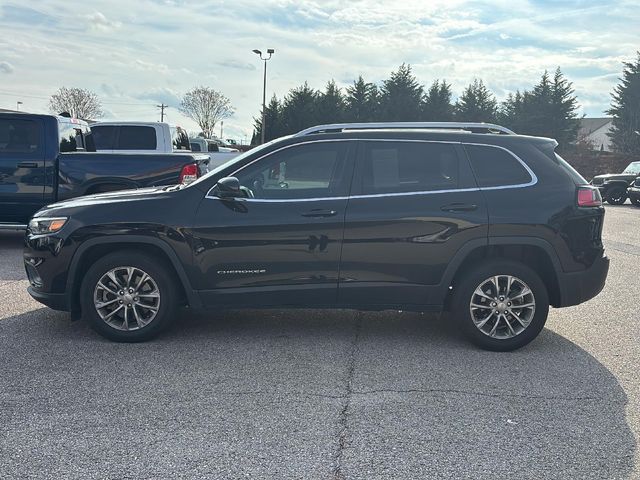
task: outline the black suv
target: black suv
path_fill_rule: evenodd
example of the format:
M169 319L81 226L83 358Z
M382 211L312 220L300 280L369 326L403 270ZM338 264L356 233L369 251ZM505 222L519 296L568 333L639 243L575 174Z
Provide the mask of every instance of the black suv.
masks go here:
M195 309L282 307L376 310L451 311L470 339L483 348L509 351L531 342L545 325L549 306L562 307L578 304L596 296L603 287L609 266L601 240L604 211L599 193L554 152L555 140L516 135L501 126L463 123L391 123L322 125L263 145L239 156L187 186L142 189L95 195L58 203L40 210L31 221L26 236L25 261L31 296L50 307L82 315L99 333L115 341L142 341L154 336L173 319L176 306L187 305Z

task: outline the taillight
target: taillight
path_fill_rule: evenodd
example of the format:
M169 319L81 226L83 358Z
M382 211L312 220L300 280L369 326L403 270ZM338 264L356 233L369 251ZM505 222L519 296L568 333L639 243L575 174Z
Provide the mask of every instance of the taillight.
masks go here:
M186 184L190 183L194 181L198 178L198 165L194 163L188 164L183 167L180 173L179 179L179 183L183 183Z
M577 196L577 203L579 207L595 207L602 206L602 199L599 190L595 188L587 186L578 187Z

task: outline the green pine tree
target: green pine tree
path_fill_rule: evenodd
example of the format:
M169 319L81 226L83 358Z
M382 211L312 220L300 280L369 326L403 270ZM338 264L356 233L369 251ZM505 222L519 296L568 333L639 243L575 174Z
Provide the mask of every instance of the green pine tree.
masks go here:
M317 109L316 116L317 122L321 124L339 123L344 122L346 106L344 97L340 89L336 84L334 80L330 80L327 84L325 92L320 94L317 101Z
M483 122L492 123L497 120L498 107L497 102L494 96L487 88L481 80L475 79L462 93L455 106L455 117L457 121L474 122Z
M347 87L346 106L346 114L348 121L357 122L367 122L376 121L379 108L379 94L378 89L375 84L365 82L362 76L360 76L351 86Z
M318 124L317 118L318 92L310 87L306 81L304 84L289 91L284 101L282 109L282 122L284 134L292 134L309 127Z
M265 120L266 126L265 137L265 141L269 141L273 139L278 138L284 135L282 121L282 107L281 103L274 94L270 102L266 107L265 112ZM254 135L258 143L260 142L262 129L262 117L254 119Z
M422 109L423 86L419 84L416 78L413 74L410 66L403 63L396 72L392 72L388 80L383 81L383 86L381 90L381 95L380 120L385 121L416 121L420 120Z
M640 52L638 51L635 63L624 62L623 76L618 84L613 90L611 108L606 112L613 117L613 128L609 135L616 151L629 154L640 154Z
M453 120L454 112L454 107L451 100L452 96L451 85L444 81L440 82L436 79L429 88L424 97L423 104L422 120L436 122L445 122Z

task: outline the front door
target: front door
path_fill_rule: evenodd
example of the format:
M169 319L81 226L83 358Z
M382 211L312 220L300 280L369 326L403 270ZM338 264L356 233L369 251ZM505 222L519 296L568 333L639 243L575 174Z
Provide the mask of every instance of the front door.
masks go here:
M193 231L193 247L198 289L205 305L252 306L284 305L307 306L335 304L347 197L353 170L353 141L316 141L282 148L251 163L235 173L247 198L221 199L209 193L199 206Z
M44 141L43 124L40 119L26 119L15 116L3 116L0 120L0 223L17 223L24 224L44 203L45 175Z
M346 218L339 293L341 305L368 305L383 308L434 305L441 301L436 294L448 263L461 246L470 241L487 242L487 209L463 151L458 144L420 141L368 141L362 141Z

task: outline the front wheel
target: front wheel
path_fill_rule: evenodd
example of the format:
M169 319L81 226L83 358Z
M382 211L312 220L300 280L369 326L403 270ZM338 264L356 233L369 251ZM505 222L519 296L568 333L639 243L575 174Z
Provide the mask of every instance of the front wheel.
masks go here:
M624 204L627 198L626 189L621 186L615 186L608 189L606 193L606 200L609 204L616 205L620 205Z
M638 207L640 207L640 197L632 197L631 200L632 204Z
M173 318L176 307L175 285L166 267L156 259L138 252L117 252L105 256L91 266L83 280L80 291L83 316L94 330L110 340L122 342L136 342L145 341L157 335Z
M544 284L538 275L526 265L510 261L491 261L474 267L455 288L453 302L453 315L458 320L465 335L475 344L483 349L495 351L510 351L523 347L535 339L545 325L549 307L548 293Z

